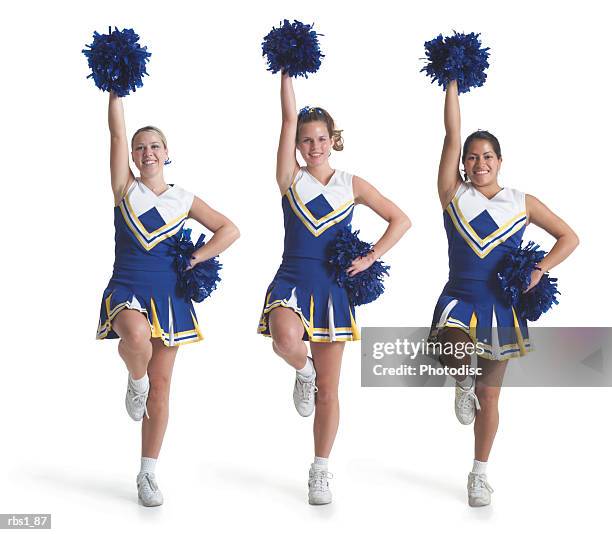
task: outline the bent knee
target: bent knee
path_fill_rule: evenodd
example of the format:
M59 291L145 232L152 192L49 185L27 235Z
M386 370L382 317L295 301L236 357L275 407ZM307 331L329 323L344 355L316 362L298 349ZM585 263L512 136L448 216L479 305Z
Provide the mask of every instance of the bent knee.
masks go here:
M147 322L132 325L124 332L122 338L121 336L122 341L131 346L135 347L139 346L144 345L150 342L151 336L151 331Z
M291 353L302 340L302 333L298 329L292 328L286 328L277 332L273 332L273 340L276 351L282 354L286 354Z

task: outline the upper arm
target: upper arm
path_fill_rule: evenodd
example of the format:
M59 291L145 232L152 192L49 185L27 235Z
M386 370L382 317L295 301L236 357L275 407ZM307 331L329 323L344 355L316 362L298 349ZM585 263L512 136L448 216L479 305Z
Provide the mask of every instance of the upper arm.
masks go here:
M408 218L398 206L390 200L382 195L375 187L365 180L357 176L353 176L353 189L355 200L355 204L362 204L372 209L375 213L388 222L392 219L397 218Z
M283 195L289 188L295 176L299 169L299 165L296 156L296 145L295 141L297 125L297 115L295 118L283 119L277 155L276 179L280 190Z
M564 235L575 235L570 226L562 219L553 212L543 203L539 199L526 193L525 198L526 209L528 222L530 222L541 228L557 239Z
M462 181L459 168L461 153L461 127L460 108L457 82L453 80L448 85L445 92L444 115L445 136L440 161L438 175L438 191L441 204L444 210L448 206L456 191Z
M123 105L121 98L112 91L109 93L108 110L108 124L110 136L110 161L111 185L115 201L115 205L118 205L130 186L134 178L129 165L129 151L124 118Z
M218 231L221 227L230 225L235 226L229 219L219 212L215 210L198 197L194 196L193 202L189 211L189 216L214 233Z
M456 134L447 134L445 137L439 166L438 177L438 192L440 201L443 209L447 207L462 182L462 179L459 171L459 167L461 151L461 144L460 137Z
M111 135L110 163L111 179L111 185L115 202L115 206L119 204L134 179L134 176L129 165L129 153L126 136Z

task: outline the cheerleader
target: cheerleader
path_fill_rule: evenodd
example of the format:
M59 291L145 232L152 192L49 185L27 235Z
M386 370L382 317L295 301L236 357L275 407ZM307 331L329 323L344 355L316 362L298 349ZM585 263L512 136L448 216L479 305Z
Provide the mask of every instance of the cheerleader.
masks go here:
M490 503L492 489L487 480L486 472L489 456L498 426L498 399L508 359L524 355L531 350L526 321L504 300L497 277L497 267L506 253L519 248L525 228L530 222L545 230L556 239L555 245L532 272L527 292L537 285L543 274L567 258L578 245L578 237L568 225L535 197L498 184L498 175L502 162L500 144L495 136L485 131L477 131L468 136L461 152L460 115L457 81L451 81L446 90L444 115L445 135L438 176L438 191L444 214L444 223L447 235L449 256L449 279L435 307L430 339L452 349L452 354L440 356L441 364L458 370L461 364L460 356L474 343L481 376L458 375L455 393L455 413L461 423L467 425L474 422L475 448L473 467L468 477L468 501L470 506L484 506ZM463 178L459 169L460 160L464 167Z
M176 185L165 183L163 167L169 162L166 138L159 128L147 126L136 131L131 140L131 158L139 172L139 177L135 177L129 165L129 152L121 98L111 91L109 97L108 119L111 141L110 159L112 192L114 197L115 257L113 275L103 295L97 339L119 338L118 350L129 372L125 404L129 416L136 421L142 420L142 449L141 468L137 478L139 504L146 506L159 506L164 502L155 477L155 468L168 422L170 382L178 346L198 341L203 338L191 300L177 289L178 274L175 267L176 243L185 223L190 216L215 234L208 242L193 253L189 268L216 256L230 246L240 236L237 227L227 218L214 210L199 198Z
M329 247L340 230L350 225L355 205L360 204L367 206L389 223L386 231L367 256L356 258L347 271L351 277L367 269L396 243L411 225L408 217L391 201L383 196L370 184L360 177L332 168L329 159L332 150L343 150L343 140L330 115L323 108L304 108L297 114L291 77L284 73L281 77L282 124L277 157L276 177L282 198L285 231L283 261L267 291L258 329L259 333L272 337L272 349L296 370L293 398L298 413L305 417L314 413L314 461L309 470L308 495L310 505L330 503L328 460L337 431L339 419L338 387L344 342L360 340L360 332L356 324L354 306L350 303L346 290L337 284L328 263ZM300 167L296 157L296 147L307 165ZM310 343L310 356L306 343Z

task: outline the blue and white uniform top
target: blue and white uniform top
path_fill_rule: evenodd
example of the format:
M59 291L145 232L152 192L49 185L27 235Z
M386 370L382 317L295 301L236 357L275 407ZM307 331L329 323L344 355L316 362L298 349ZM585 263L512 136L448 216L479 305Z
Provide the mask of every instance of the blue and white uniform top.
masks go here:
M514 308L508 305L501 290L497 275L502 258L509 252L519 248L527 222L525 193L506 187L489 199L469 182L464 182L458 188L452 200L444 212L444 224L448 241L449 279L436 305L429 339L435 341L442 330L448 327L460 328L484 349L483 357L493 360L500 360L523 355L532 350L526 322L518 317ZM497 328L497 335L493 334L493 328Z
M287 192L283 195L282 202L285 231L283 261L267 290L258 328L259 333L270 336L269 315L274 308L283 307L292 309L301 318L304 328L304 340L319 342L351 341L360 339L359 329L356 325L354 307L350 304L346 290L338 285L328 260L330 244L336 240L339 232L345 227L350 227L354 210L353 175L336 169L326 186L322 184L305 169L301 167Z
M335 237L338 230L351 224L354 207L353 187L352 183L353 175L336 169L327 185L324 185L311 175L305 168L301 168L292 184L284 196L282 202L284 217L285 234L283 258L309 258L327 261L329 255L326 251L328 245Z
M139 180L134 180L124 197L114 211L115 235L115 260L113 274L103 295L97 334L97 339L118 338L117 333L113 329L113 319L124 309L138 310L145 315L150 325L152 337L161 339L166 346L180 345L201 340L202 336L191 300L177 293L178 275L175 266L177 235L185 224L194 199L193 194L175 185L171 186L158 196Z
M174 185L158 196L140 181L134 180L127 193L115 210L115 267L127 269L146 269L150 271L163 271L173 268L175 240L169 240L183 228L194 198L194 194Z
M500 261L507 252L519 248L527 221L524 193L510 188L503 188L493 197L489 199L470 183L463 182L459 187L454 197L444 212L444 223L448 240L449 280L460 279L467 279L488 281L496 277L497 269Z

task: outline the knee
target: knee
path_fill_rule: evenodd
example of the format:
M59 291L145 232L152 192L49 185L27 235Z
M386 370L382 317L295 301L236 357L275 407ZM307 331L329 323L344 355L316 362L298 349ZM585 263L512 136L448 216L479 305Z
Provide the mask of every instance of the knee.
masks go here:
M336 404L339 402L338 393L338 389L337 385L329 383L325 381L321 381L317 380L317 392L315 400L317 405L325 405Z
M297 329L287 328L273 334L274 349L278 353L282 355L290 354L294 350L301 340L301 336Z
M482 408L488 409L489 408L496 408L498 404L498 401L500 393L500 388L483 385L479 385L477 381L475 391L476 395Z
M129 346L133 348L140 348L145 346L150 343L151 335L150 327L144 323L140 323L130 327L126 332L122 338L122 341Z
M459 367L465 364L469 364L470 360L464 357L466 356L459 351L455 351L451 354L445 354L440 357L440 361L442 364L451 368Z
M148 399L148 402L156 405L163 405L168 404L170 387L170 377L162 375L149 376L150 387Z

